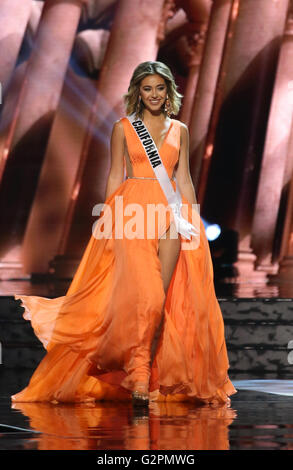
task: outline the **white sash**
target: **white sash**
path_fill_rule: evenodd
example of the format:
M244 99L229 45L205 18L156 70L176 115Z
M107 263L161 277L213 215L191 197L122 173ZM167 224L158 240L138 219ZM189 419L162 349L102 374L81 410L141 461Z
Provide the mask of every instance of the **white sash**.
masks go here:
M148 159L153 169L171 208L173 212L175 225L177 232L182 234L182 235L190 240L192 235L195 236L199 233L192 224L182 217L181 213L182 199L176 178L174 178L176 183L176 192L175 192L171 183L167 172L161 159L157 148L151 136L142 120L138 118L135 118L135 113L127 116L138 136L142 144Z

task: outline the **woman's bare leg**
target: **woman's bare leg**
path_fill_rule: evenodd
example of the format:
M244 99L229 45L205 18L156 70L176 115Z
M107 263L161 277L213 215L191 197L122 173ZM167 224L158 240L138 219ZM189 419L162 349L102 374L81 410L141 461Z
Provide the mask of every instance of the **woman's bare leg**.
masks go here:
M163 284L166 296L164 300L166 301L167 294L170 282L180 253L181 243L179 235L175 238L176 234L176 231L174 223L172 223L166 233L166 238L161 238L159 241L159 250L158 254L161 264L161 269ZM164 312L165 302L162 309L162 315L160 324L156 331L153 340L152 345L151 364L153 360L164 319L163 314Z
M161 268L163 283L166 296L167 294L168 288L179 256L181 244L179 234L176 238L176 229L173 221L166 233L166 238L160 238L159 243L159 249L158 254L161 264Z
M165 236L159 240L159 247L158 254L161 264L161 271L164 289L166 295L165 300L166 300L168 288L177 262L180 251L181 244L179 236L176 231L174 223L171 223L169 228L166 232ZM161 330L163 323L164 318L163 317L165 302L162 309L161 321L155 333L152 341L151 350L151 364L152 364ZM136 389L141 395L147 396L149 389L149 384L138 382L136 385Z

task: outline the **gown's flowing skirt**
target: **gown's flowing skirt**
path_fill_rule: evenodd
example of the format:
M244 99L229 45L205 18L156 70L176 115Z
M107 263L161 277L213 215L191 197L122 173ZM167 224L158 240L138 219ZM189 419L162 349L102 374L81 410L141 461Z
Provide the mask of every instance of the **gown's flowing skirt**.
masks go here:
M92 234L68 291L64 296L53 299L35 296L15 295L15 300L20 298L25 309L23 317L30 321L35 333L46 349L47 353L34 372L27 387L11 397L12 401L27 402L39 401L72 402L102 400L129 400L137 382L144 382L150 378L150 399L154 401L174 400L230 403L228 396L237 392L227 374L229 366L224 334L224 324L221 311L214 290L212 261L203 223L197 214L200 233L196 249L181 249L166 297L164 291L158 249L159 238L167 229L171 219L167 212L167 227L156 221L156 237L148 240L144 232L142 238L115 238L115 227L125 227L134 215L129 213L122 221L121 211L115 214L114 207L118 200L125 210L126 204L139 202L142 207L149 203L168 205L157 180L126 179L105 202L112 211L110 216L103 212L96 223L96 229L100 229L104 221L113 237L102 238ZM160 332L156 349L152 354L153 337ZM187 217L191 223L191 205L183 198L189 209ZM176 190L176 182L171 183Z

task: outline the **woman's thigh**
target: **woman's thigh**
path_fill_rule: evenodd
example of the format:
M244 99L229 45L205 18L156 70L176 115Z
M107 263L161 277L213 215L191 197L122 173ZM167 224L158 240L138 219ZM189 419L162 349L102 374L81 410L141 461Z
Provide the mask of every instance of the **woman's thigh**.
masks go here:
M179 234L178 233L176 237L176 229L173 221L163 237L159 239L159 243L158 254L161 264L161 269L164 287L165 293L166 295L173 273L175 267L179 256L181 245Z

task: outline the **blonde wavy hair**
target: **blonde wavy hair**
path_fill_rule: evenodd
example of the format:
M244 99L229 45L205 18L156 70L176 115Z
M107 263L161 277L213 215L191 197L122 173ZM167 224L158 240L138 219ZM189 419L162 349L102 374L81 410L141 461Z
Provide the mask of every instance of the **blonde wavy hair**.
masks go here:
M145 107L141 99L139 104L139 96L140 92L139 90L141 82L148 75L158 74L164 78L167 88L167 94L170 104L169 112L173 115L177 115L181 106L181 101L184 95L180 94L177 90L178 86L176 84L172 73L168 66L161 62L157 61L147 61L139 64L135 69L131 78L127 93L123 95L123 98L125 105L127 115L135 113L135 117L143 118L143 112ZM166 117L167 113L165 110L165 102L162 106L162 111Z

